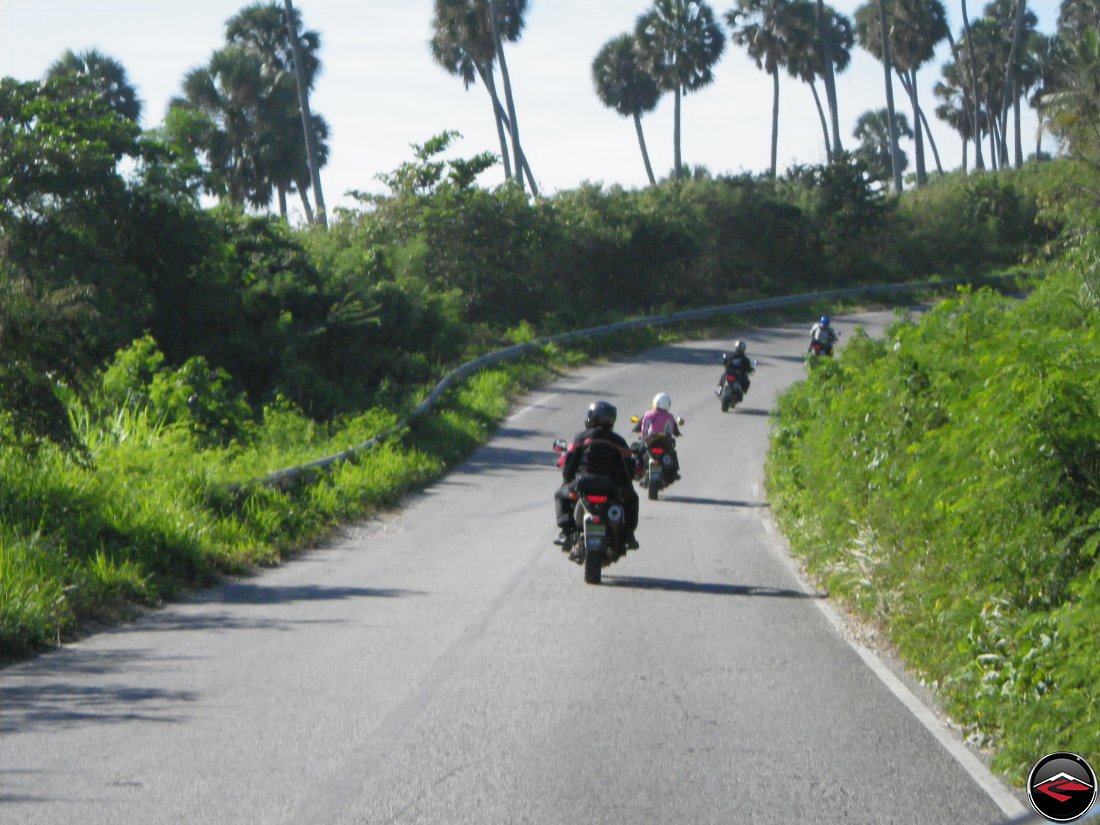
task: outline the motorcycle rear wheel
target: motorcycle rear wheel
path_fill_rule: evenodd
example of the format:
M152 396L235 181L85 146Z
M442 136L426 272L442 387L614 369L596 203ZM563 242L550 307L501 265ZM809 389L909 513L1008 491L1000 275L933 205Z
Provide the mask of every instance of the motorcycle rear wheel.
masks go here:
M588 551L585 556L584 567L584 579L587 584L600 584L602 577L602 570L603 552Z

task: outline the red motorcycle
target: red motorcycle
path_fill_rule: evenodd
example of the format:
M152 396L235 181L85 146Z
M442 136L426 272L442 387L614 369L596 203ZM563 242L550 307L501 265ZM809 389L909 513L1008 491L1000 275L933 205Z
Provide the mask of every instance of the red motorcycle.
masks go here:
M669 487L679 476L677 470L676 441L672 436L664 432L652 434L643 441L636 441L630 446L635 456L635 478L639 485L647 490L649 500L657 500L661 489ZM635 423L634 431L640 431L640 419L636 416L632 416L631 421ZM684 418L676 418L677 426L683 426Z

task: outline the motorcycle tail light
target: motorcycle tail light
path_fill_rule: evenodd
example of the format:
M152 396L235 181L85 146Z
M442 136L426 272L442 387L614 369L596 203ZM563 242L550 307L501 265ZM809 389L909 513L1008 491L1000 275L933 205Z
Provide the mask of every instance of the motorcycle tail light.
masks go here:
M587 495L586 498L588 502L595 504L601 504L606 503L608 499L608 495Z
M664 452L663 448L654 448L649 451L654 455L662 455Z

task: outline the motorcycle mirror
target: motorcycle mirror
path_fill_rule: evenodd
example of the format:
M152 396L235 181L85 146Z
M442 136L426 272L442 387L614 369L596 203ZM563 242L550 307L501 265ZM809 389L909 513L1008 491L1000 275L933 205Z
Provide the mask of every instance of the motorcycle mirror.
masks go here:
M567 442L563 439L556 439L553 443L553 449L558 452L565 451L567 447Z
M631 423L636 423L639 421L639 417L635 415L632 415L630 419Z
M679 426L683 426L685 424L685 420L681 417L677 417L677 423Z

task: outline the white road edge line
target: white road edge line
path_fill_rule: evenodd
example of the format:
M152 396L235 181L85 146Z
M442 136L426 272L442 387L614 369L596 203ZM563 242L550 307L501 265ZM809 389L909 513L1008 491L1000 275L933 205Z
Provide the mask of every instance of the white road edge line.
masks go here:
M538 408L544 403L554 400L565 393L559 391L542 395L527 405L511 414L505 421L510 421ZM632 366L631 364L624 364L609 371L602 371L598 377L601 379ZM589 377L579 382L577 386L582 386L593 381L597 377Z
M944 724L889 668L874 651L852 638L844 620L825 599L812 599L814 603L842 638L859 656L868 667L1006 815L1011 818L1026 814L1027 810L1008 787L985 766ZM773 551L808 593L813 592L786 546L785 540L770 516L762 513L762 520L766 531L778 540L770 543Z

